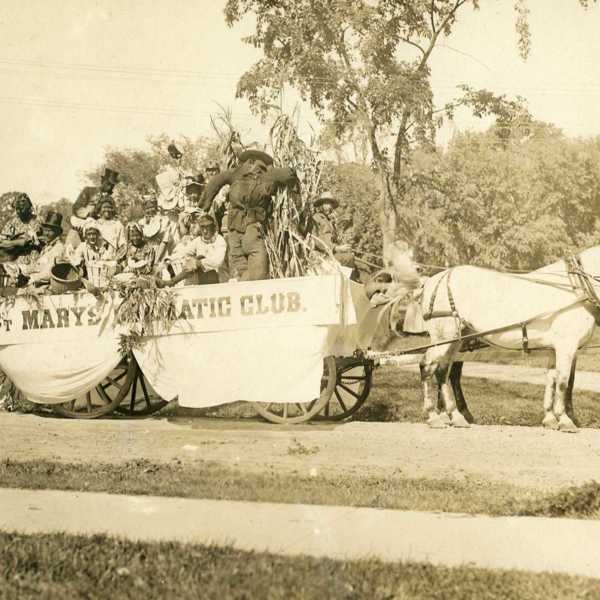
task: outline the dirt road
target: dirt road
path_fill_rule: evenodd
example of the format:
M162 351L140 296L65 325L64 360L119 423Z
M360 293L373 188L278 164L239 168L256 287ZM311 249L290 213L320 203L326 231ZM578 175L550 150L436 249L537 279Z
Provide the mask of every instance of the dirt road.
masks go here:
M272 470L305 475L338 474L463 479L468 477L541 489L550 489L562 485L600 479L600 430L585 429L576 434L567 434L534 428L501 426L474 426L469 429L430 430L426 425L402 423L350 423L338 425L313 425L281 427L252 420L228 420L213 418L193 418L149 419L138 421L116 420L74 420L5 413L0 413L0 460L48 459L53 461L87 463L103 462L117 464L130 460L144 458L161 464L177 459L185 463L211 461L241 467L246 471L261 472Z

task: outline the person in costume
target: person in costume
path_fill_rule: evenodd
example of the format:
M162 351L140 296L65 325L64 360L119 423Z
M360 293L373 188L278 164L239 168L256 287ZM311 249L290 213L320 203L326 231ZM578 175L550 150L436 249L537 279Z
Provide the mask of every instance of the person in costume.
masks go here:
M207 185L201 206L207 213L211 208L215 197L224 186L229 185L228 237L230 267L235 277L242 280L252 280L267 279L269 275L269 259L264 239L271 211L271 197L277 190L287 186L294 187L299 186L299 182L294 172L288 168L274 168L272 157L264 152L252 149L242 152L239 157L239 164L236 168L225 171L211 178Z
M144 216L138 221L138 225L146 242L152 246L154 250L156 261L161 262L173 245L173 224L167 215L159 214L157 198L153 195L145 196L144 205Z

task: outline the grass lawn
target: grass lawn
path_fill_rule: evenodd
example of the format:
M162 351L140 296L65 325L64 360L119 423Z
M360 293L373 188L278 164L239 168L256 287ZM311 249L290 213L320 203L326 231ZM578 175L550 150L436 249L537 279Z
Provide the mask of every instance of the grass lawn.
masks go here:
M415 563L386 563L376 560L344 561L305 557L286 557L211 546L131 542L102 536L84 537L55 534L30 536L0 533L0 595L4 598L141 598L266 599L309 599L313 598L386 600L399 599L497 599L600 598L600 580L552 574L535 574L512 571L496 571L466 567L447 568Z
M142 459L117 466L106 464L94 465L64 464L41 461L18 462L6 461L0 464L0 487L104 492L118 494L147 495L268 502L377 507L406 510L460 512L495 515L532 515L598 518L600 514L600 483L592 482L586 485L567 488L557 493L546 494L511 485L485 482L469 478L463 481L412 479L398 475L393 477L325 476L314 477L272 472L256 474L209 462L198 465L168 464L154 464Z

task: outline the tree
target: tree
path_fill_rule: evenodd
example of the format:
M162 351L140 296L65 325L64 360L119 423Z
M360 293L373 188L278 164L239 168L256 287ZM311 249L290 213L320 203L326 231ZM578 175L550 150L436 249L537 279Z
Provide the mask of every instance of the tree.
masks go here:
M228 0L225 9L226 22L231 26L249 14L255 18L255 32L244 41L262 50L263 56L238 82L237 95L247 97L253 109L265 116L274 107L282 86L288 84L298 90L304 100L309 102L323 123L340 139L360 126L368 139L371 157L378 175L381 201L380 213L385 255L396 240L401 239L408 249L414 242L414 232L418 223L407 193L411 149L416 145L432 144L439 121L431 90L429 60L440 39L449 36L459 14L467 7L478 9L479 0L268 0ZM477 114L500 114L504 120L511 122L523 108L487 92L481 93L466 89L464 97L456 104L474 104ZM516 24L521 55L526 57L530 45L526 0L516 0L517 17ZM389 132L394 133L389 146L383 137ZM578 0L586 7L588 0Z
M558 129L545 123L531 122L526 129L493 127L483 133L461 133L455 137L446 152L416 152L413 158L415 174L412 181L413 199L421 224L415 233L415 246L419 261L443 266L464 263L491 267L530 270L552 262L580 248L598 243L600 228L600 139L574 140L566 138Z

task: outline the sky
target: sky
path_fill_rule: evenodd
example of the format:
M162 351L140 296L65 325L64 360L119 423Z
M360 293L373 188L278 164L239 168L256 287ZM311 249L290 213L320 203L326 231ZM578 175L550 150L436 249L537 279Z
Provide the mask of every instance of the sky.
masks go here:
M0 191L25 190L38 205L64 197L73 199L86 183L85 173L100 164L107 146L144 148L147 136L166 133L169 137L210 135L210 114L219 113L219 104L232 109L234 121L247 141L266 142L266 131L244 100L234 99L237 79L261 56L258 51L240 40L253 30L250 20L229 29L223 19L224 0L2 0L0 7L0 138L5 146L0 167ZM576 0L529 0L532 47L530 58L524 63L517 53L513 0L481 0L481 10L463 9L451 37L444 39L431 58L432 84L436 100L440 105L456 96L459 83L525 97L535 118L553 123L572 136L600 135L600 36L600 5L583 11ZM461 112L453 124L439 134L442 144L454 131L487 125ZM307 138L314 123L309 109L302 108L300 133ZM289 109L296 105L294 94L288 94Z

